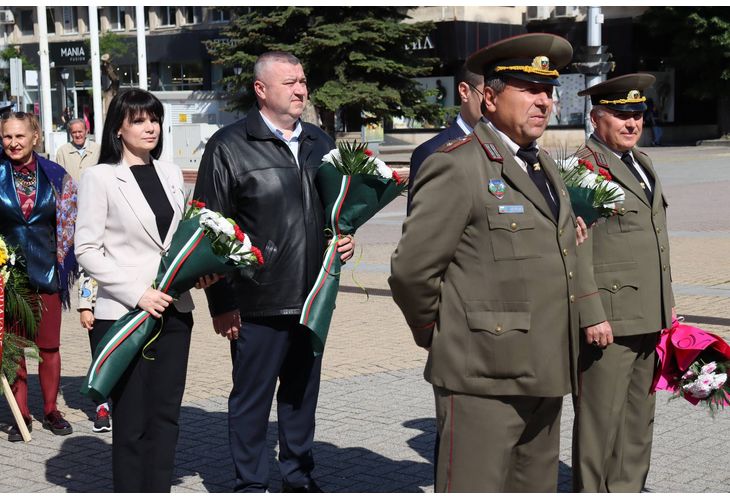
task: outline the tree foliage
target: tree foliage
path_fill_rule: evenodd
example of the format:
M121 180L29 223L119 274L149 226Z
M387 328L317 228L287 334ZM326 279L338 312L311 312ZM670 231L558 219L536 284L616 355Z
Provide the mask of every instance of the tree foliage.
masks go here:
M726 7L652 7L644 13L640 20L645 36L657 42L655 46L662 58L679 73L689 75L687 92L695 98L707 99L730 94L730 10Z
M247 110L255 100L252 90L254 61L261 53L272 50L290 51L302 61L307 77L311 101L331 132L335 110L366 112L376 120L397 116L432 121L438 120L441 111L438 105L428 102L426 92L411 79L429 74L439 60L419 55L409 49L410 44L430 33L433 28L433 23L404 23L407 9L402 7L259 7L238 10L238 14L223 33L230 41L210 41L207 47L215 62L229 68L241 67L241 75L227 77L222 81L230 88L239 90L230 101L234 109Z

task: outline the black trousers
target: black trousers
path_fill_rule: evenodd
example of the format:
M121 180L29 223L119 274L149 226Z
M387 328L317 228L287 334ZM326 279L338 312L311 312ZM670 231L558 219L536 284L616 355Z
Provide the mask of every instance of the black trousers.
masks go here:
M112 392L112 415L114 419L112 454L114 492L170 492L174 466L175 452L179 431L178 421L185 384L191 333L193 322L192 313L180 313L172 305L163 315L163 326L160 335L145 351L148 360L140 354L125 372ZM94 330L97 335L103 335L114 322L110 320L96 320Z
M279 439L279 465L283 481L293 486L304 486L309 483L314 465L312 452L316 410L319 388L322 357L313 355L308 329L298 324L298 316L281 316L268 318L244 319L238 340L232 342L233 368L233 388L229 398L229 433L231 452L235 470L235 491L260 492L267 490L269 478L269 462L266 436L273 396L278 378L277 405L277 419Z

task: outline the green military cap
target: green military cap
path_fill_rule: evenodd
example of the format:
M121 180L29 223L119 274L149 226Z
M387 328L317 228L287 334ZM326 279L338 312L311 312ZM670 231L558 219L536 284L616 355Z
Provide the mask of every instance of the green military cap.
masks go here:
M589 95L593 105L602 105L618 111L637 112L644 112L647 108L645 103L646 98L641 92L652 85L656 79L653 75L645 73L634 73L613 78L590 87L579 92L577 96L584 96Z
M534 83L541 83L558 86L558 69L568 64L572 58L573 49L570 43L562 37L545 33L530 33L501 40L479 50L467 58L467 68L472 72L483 75L485 80L496 77L510 77Z

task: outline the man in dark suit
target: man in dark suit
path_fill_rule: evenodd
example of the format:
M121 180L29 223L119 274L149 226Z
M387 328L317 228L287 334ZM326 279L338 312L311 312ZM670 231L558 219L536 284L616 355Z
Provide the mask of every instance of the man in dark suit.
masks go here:
M595 130L586 144L585 155L596 166L606 169L625 192L625 200L616 214L591 229L592 244L582 246L579 258L579 305L580 325L585 330L585 339L580 348L580 381L578 397L574 402L576 413L573 436L573 482L575 492L641 492L649 470L656 396L650 393L656 359L656 346L660 330L670 326L674 311L666 218L666 203L660 181L648 156L636 147L642 133L646 99L642 92L654 83L655 76L638 73L614 78L581 91L578 95L590 95L593 106L590 117Z
M470 134L483 115L482 111L483 99L482 87L484 82L483 77L468 70L465 63L460 69L457 75L458 87L458 92L461 101L459 113L451 125L427 141L418 146L412 154L410 162L409 181L413 182L420 166L426 158L444 144L448 142ZM412 190L408 190L407 208L409 212L412 198Z
M390 287L418 345L430 350L424 376L433 386L440 443L435 490L439 492L555 492L557 488L560 421L563 397L577 384L578 317L575 305L576 240L583 240L585 224L576 239L576 219L556 164L536 142L546 128L552 108L553 87L558 84L558 70L570 62L573 48L564 38L543 33L518 36L497 42L471 55L467 62L470 70L484 75L485 121L476 124L473 134L443 147L426 160L414 182L412 210L404 223L403 235L391 260Z

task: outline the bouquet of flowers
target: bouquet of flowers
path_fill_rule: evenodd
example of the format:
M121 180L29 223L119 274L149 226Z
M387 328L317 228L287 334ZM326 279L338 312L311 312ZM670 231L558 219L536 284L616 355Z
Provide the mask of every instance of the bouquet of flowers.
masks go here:
M664 390L673 392L675 397L683 397L694 405L701 403L705 404L711 412L730 404L730 387L726 381L730 370L730 346L719 336L685 324L674 318L671 328L662 331L657 348L660 365L655 375L651 391Z
M336 245L337 239L345 235L353 235L356 230L405 190L406 184L397 173L376 157L363 144L343 142L324 156L315 180L320 197L324 205L327 218L326 233L332 236L332 241L326 250L322 267L314 286L306 298L299 322L312 330L311 344L315 355L320 355L323 351L339 288L339 278L341 263Z
M557 161L559 170L568 190L573 210L576 216L582 217L588 227L601 217L607 217L616 213L617 204L625 200L625 194L622 188L617 183L613 182L611 174L605 169L599 168L597 173L595 168L587 158L580 158L578 152Z
M168 252L162 257L154 287L176 298L184 292L192 288L201 276L212 274L224 274L236 268L240 269L263 265L263 258L260 250L252 245L250 239L232 220L205 208L204 203L193 200L173 236ZM116 321L102 339L94 354L94 358L80 392L98 400L105 400L127 367L138 353L155 340L161 327L161 320L136 307Z
M11 385L15 380L20 358L28 348L30 357L39 360L38 350L33 340L37 331L40 318L40 299L37 293L33 292L30 286L23 258L16 249L8 246L0 236L0 375L4 376ZM0 386L0 394L4 391Z

